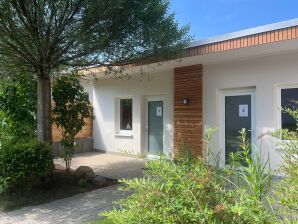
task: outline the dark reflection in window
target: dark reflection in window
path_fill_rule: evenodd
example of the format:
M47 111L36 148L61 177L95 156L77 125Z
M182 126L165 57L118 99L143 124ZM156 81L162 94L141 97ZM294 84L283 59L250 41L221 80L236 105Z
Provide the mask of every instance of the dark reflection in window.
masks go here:
M120 129L123 130L132 130L132 99L120 99Z
M281 92L281 106L283 109L288 108L295 110L297 110L296 109L298 105L298 88L290 88L288 89L282 89ZM281 117L282 129L287 129L290 131L296 131L297 127L296 121L288 114L284 112L282 112Z

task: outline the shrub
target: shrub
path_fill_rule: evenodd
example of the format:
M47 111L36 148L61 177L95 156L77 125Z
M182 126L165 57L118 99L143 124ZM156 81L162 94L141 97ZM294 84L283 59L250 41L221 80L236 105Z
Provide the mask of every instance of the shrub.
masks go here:
M298 223L298 160L298 130L294 131L290 131L286 129L277 131L272 135L278 138L282 138L283 140L277 143L279 149L281 150L283 159L283 163L279 170L284 176L283 180L278 183L274 191L274 196L273 200L276 204L276 212L281 220L288 223ZM287 108L283 111L289 115L294 118L298 127L298 109L292 110L294 109Z
M158 161L151 161L146 164L145 178L129 180L123 180L124 185L123 189L133 191L129 198L118 202L119 206L111 211L102 213L107 219L104 223L149 223L166 223L170 224L179 223L209 223L213 224L227 223L252 224L256 223L269 224L276 222L275 218L270 209L264 201L267 188L268 174L265 174L263 165L261 167L259 162L253 163L243 152L238 155L243 159L247 159L247 168L241 170L239 166L228 168L224 171L217 169L217 166L209 166L207 162L200 158L194 158L188 157L180 158L176 161L169 161L162 159ZM246 140L242 131L240 148L246 147L248 150L248 145L242 145ZM243 181L234 181L240 179Z
M7 74L7 78L1 77L0 80L0 117L5 120L6 124L5 131L10 137L17 140L21 138L25 138L29 139L36 137L36 115L37 101L36 90L37 86L36 83L36 79L32 75L25 73L14 73L12 74Z
M88 97L88 93L84 89L80 82L76 73L72 73L67 75L62 76L56 79L53 87L53 98L54 102L53 115L53 119L57 126L61 128L62 132L62 138L61 143L64 149L63 158L66 164L66 170L70 172L71 159L75 149L74 141L76 134L80 132L85 124L85 119L92 116L92 109Z
M129 190L133 189L134 193L130 196L128 200L120 200L121 210L114 209L114 211L103 213L111 223L190 223L207 223L213 220L218 220L222 219L225 213L221 211L224 207L225 198L221 188L216 179L212 170L200 159L186 160L180 160L176 162L168 161L162 159L158 161L151 161L146 164L146 174L144 178L131 180L126 180L122 181L127 185L123 188Z
M41 177L51 170L52 166L52 151L49 145L45 143L40 143L33 140L28 143L6 144L2 145L0 152L0 193L8 190L28 179Z
M243 129L239 132L240 136L238 137L239 143L238 142L239 148L237 152L230 154L230 165L227 165L224 170L226 175L226 183L230 185L228 191L234 199L234 203L230 204L230 209L234 214L234 218L238 219L240 223L275 223L276 220L269 202L270 197L271 171L269 164L269 158L267 161L263 161L260 151L253 148L247 136L246 130ZM250 154L254 151L254 155Z

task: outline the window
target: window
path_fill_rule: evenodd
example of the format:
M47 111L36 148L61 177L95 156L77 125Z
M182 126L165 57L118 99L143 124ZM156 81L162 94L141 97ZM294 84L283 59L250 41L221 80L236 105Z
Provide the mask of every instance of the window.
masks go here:
M120 99L120 130L123 130L128 131L132 130L132 99Z
M298 106L298 88L289 88L285 89L281 89L281 106L283 109L286 108L290 108L296 110L296 109ZM297 126L296 122L291 116L286 113L282 112L281 117L281 128L283 129L287 129L290 131L296 131Z

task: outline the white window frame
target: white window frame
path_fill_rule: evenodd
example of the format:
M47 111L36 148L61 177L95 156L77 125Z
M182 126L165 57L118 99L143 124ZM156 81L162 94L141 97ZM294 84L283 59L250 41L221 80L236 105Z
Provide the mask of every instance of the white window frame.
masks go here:
M277 100L276 110L277 130L283 129L282 128L282 117L281 96L281 90L284 89L298 88L298 83L291 83L287 84L280 84L276 86L277 90L276 92L277 96L276 98Z
M134 102L133 97L129 96L125 97L116 97L115 108L115 136L124 137L132 137L133 135L133 127L134 129L133 120L133 106ZM124 130L120 128L121 126L120 121L121 123L121 115L120 102L124 99L128 99L132 100L132 130Z

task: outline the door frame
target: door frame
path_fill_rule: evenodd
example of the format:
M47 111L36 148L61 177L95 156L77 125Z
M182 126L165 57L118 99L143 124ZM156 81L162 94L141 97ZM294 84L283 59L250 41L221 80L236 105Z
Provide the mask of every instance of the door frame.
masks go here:
M219 145L221 154L220 157L223 162L224 166L226 164L225 157L226 150L225 149L225 97L228 96L236 96L247 95L251 95L251 128L252 132L251 136L252 152L252 156L253 158L255 154L255 150L256 140L256 89L254 88L241 88L237 89L224 90L220 92L220 106L219 113L220 111L219 128Z
M157 155L153 155L149 153L148 144L148 130L149 126L148 115L148 103L151 102L158 101L162 101L163 103L163 115L163 147L162 152L164 155L165 147L165 129L164 131L165 123L165 115L164 110L165 112L164 105L164 97L162 96L146 96L145 101L145 121L144 140L144 153L146 157L146 158L153 159L157 159L160 157Z

